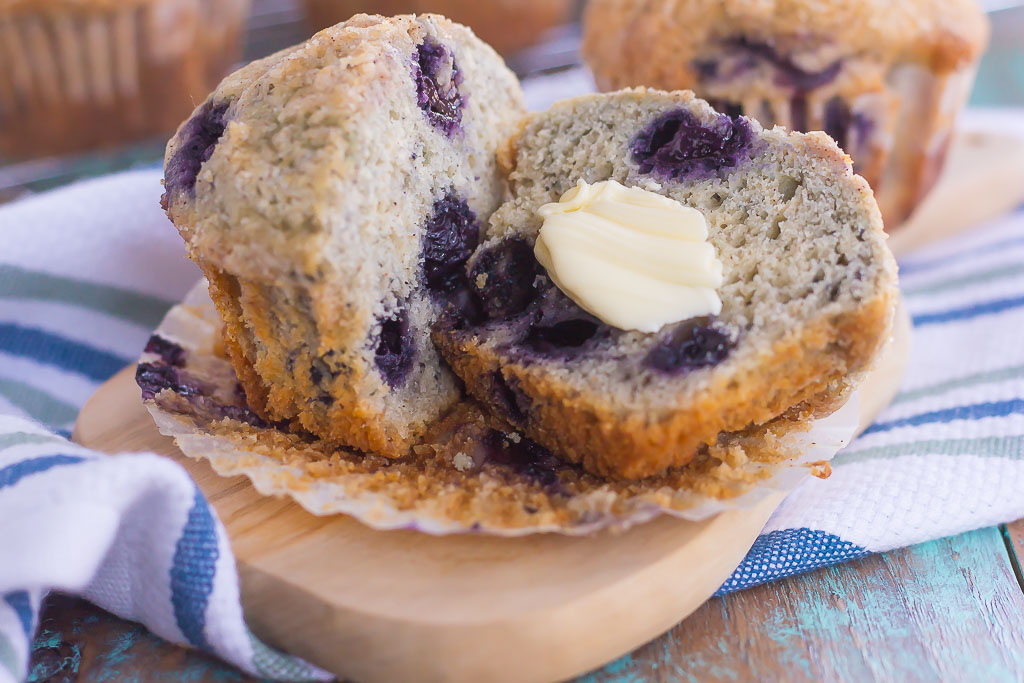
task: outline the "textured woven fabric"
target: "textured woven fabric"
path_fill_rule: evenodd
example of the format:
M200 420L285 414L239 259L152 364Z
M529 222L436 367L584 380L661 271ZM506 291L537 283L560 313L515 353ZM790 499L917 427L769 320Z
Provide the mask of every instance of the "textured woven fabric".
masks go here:
M108 176L0 208L0 545L0 681L23 679L40 599L49 588L77 593L118 615L140 621L165 639L206 650L254 674L285 680L326 679L324 672L261 644L243 623L233 556L219 520L182 468L155 455L101 456L65 440L81 404L108 377L134 359L164 312L199 276L184 258L181 242L157 206L159 174L154 171ZM901 284L914 324L912 360L900 394L871 429L835 458L829 480L809 479L783 503L734 575L720 588L723 593L871 553L1024 517L1024 259L1024 210L960 238L902 260Z

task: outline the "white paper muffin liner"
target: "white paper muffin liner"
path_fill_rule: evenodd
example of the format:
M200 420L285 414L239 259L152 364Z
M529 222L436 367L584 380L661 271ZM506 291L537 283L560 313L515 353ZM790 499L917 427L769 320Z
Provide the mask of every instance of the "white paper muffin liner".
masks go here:
M773 444L769 458L762 453L705 467L708 477L726 482L724 497L708 494L707 479L697 478L692 490L678 485L685 468L637 482L608 482L580 473L567 493L544 494L528 476L510 469L497 480L488 468L445 467L435 459L432 468L417 469L415 464L391 470L399 474L383 487L377 474L360 463L364 456L341 449L327 457L323 448L304 456L301 448L275 452L274 447L256 446L274 427L253 427L242 422L202 420L166 389L145 403L161 433L172 437L185 456L207 460L221 477L245 475L262 495L289 496L313 515L346 514L375 529L412 529L435 535L472 531L507 536L546 532L583 536L603 528L622 529L664 514L698 522L725 510L749 508L770 495L790 491L849 442L858 423L856 394L834 414L797 429L781 429L779 438L765 438ZM209 298L205 280L197 284L182 303L168 312L155 334L182 347L191 360L186 371L225 396L234 391L235 380L226 361L216 356L220 320ZM363 472L324 473L340 460L364 468ZM441 471L444 479L434 486L429 482L425 496L408 495ZM536 514L510 514L524 499ZM156 354L146 353L141 362L161 362ZM389 462L371 455L386 470ZM220 371L203 373L203 367L218 367Z

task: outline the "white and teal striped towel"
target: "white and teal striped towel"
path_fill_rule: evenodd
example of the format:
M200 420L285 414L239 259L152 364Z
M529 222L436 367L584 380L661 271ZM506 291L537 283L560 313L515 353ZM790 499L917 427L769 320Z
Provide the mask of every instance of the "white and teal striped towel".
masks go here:
M252 636L243 622L233 559L220 522L181 469L155 456L100 457L65 441L78 408L102 381L133 360L166 308L182 296L199 275L183 258L181 242L158 208L159 173L131 172L81 184L0 208L0 588L0 681L22 679L40 596L51 587L78 593L116 614L141 621L164 638L210 651L251 673L288 680L323 678L321 671L269 649ZM959 239L903 260L903 292L915 323L912 360L901 394L866 434L837 456L830 480L810 479L784 502L735 574L721 588L725 592L873 552L1024 517L1024 214L1024 210Z

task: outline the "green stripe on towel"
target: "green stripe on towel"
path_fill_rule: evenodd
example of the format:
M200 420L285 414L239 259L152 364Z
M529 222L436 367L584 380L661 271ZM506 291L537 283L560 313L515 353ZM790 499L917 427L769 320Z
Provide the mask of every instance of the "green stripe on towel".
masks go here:
M1007 368L988 371L946 381L897 394L891 404L896 404L915 400L930 395L937 395L954 389L1018 378L1024 376L1024 366L1015 366Z
M25 432L11 432L13 433L0 434L0 450L20 445L51 443L64 443L65 439L56 435Z
M1024 456L1024 436L1008 436L1004 437L988 437L968 439L928 440L907 442L882 446L851 452L842 451L832 461L833 466L839 466L871 460L888 459L905 456L946 455L974 455L982 457L1000 457L1010 459L1018 459Z
M149 328L156 328L166 311L174 302L122 288L32 271L9 265L0 265L0 298L17 298L56 301L104 313Z
M912 287L901 287L901 293L906 296L928 295L950 290L960 289L967 286L1000 280L1024 274L1024 264L1012 264L1005 267L973 273L950 279L945 279L934 283Z
M0 378L0 396L2 396L34 419L50 427L60 427L73 421L77 415L78 409L74 406L52 396L44 391L25 383L10 379Z

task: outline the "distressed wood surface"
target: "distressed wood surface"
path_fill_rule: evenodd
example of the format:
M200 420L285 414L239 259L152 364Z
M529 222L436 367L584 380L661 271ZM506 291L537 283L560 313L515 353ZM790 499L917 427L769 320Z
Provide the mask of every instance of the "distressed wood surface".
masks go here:
M1014 568L1015 574L1022 591L1024 591L1024 519L1001 527L1009 555Z
M1000 529L990 528L861 559L712 600L665 635L625 657L580 679L579 683L661 681L814 680L899 681L975 680L995 683L1024 680L1024 597ZM125 622L72 597L56 596L49 598L34 650L31 681L166 681L170 683L254 680L201 654L167 644L138 625ZM1024 521L1007 527L1007 533L1018 544L1024 542Z
M999 529L990 528L858 560L711 601L666 635L587 678L588 683L615 681L834 680L857 681L1024 681L1024 594L1018 584Z
M80 599L52 592L44 601L29 669L28 683L112 682L123 683L161 682L166 683L219 683L251 681L255 680L212 657L173 645L152 634L142 625L122 620Z

